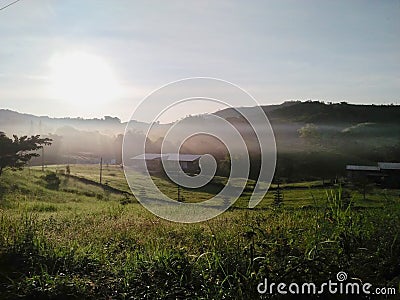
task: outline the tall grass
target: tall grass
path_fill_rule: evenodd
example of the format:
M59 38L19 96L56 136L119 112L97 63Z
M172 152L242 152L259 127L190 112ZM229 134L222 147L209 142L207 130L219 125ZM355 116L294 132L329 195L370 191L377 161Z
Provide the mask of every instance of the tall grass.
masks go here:
M346 271L349 275L380 286L400 286L400 205L398 199L391 197L383 206L367 209L359 208L343 197L342 189L328 190L322 199L320 194L316 194L314 204L309 208L283 206L280 210L230 210L215 219L199 224L176 224L155 217L136 203L121 203L126 197L119 195L110 195L111 199L101 199L78 192L85 188L72 180L67 184L62 183L58 192L44 188L38 183L25 183L26 178L16 185L30 185L29 192L19 188L7 192L6 198L14 200L14 205L3 207L0 211L0 292L1 298L106 299L244 299L259 298L256 287L265 278L275 282L321 282L333 279L338 271ZM94 195L102 192L100 188L88 187Z

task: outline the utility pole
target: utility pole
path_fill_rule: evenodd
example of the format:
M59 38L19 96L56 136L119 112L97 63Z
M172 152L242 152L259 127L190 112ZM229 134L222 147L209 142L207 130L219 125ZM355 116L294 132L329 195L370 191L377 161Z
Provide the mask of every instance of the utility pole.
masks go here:
M42 146L42 172L44 172L44 146Z
M102 170L103 160L101 156L100 165L100 184L102 184Z
M280 186L281 181L278 179L277 181L276 179L277 186L275 191L274 192L274 198L273 205L278 208L282 206L283 205L283 201L284 197L282 190Z
M178 183L177 196L177 200L178 202L182 202L181 195L181 187L179 183L180 181L180 174L178 171Z

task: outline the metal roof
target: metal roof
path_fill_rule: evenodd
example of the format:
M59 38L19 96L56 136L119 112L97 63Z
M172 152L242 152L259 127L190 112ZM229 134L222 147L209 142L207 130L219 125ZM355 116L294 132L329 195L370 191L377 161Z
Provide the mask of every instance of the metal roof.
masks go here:
M374 166L368 166L352 165L347 165L346 168L346 170L350 170L363 171L379 171L380 169L380 167Z
M172 161L194 161L200 159L200 157L203 155L198 155L184 154L172 153L170 154L166 154L167 156L167 160Z
M383 162L379 162L378 165L381 169L390 170L400 170L400 163Z
M176 153L159 154L147 153L146 154L142 154L134 157L130 159L137 160L151 160L158 159L162 158L171 161L194 161L201 158L200 157L203 155L180 154Z
M137 160L152 160L161 158L161 157L165 155L163 155L159 154L148 153L144 154L138 155L130 159Z

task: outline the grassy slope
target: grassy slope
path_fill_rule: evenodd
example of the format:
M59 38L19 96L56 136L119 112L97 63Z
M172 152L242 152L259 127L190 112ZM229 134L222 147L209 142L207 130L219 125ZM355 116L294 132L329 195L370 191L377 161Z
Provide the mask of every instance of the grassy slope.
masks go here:
M285 206L293 208L317 204L323 207L326 203L326 194L330 187L322 187L322 181L311 181L309 182L303 182L286 184L282 184L284 196ZM352 199L356 207L378 207L385 204L383 200L398 195L399 190L387 190L375 189L370 192L365 202L362 195L357 191L352 191ZM212 183L199 191L195 191L188 189L182 189L181 193L187 202L199 202L204 201L214 196L221 188L226 181L224 178L216 177ZM110 166L104 166L103 173L103 182L122 191L130 191L128 184L127 184L123 170L118 166ZM70 165L71 174L98 182L99 180L99 165ZM154 182L159 188L163 192L173 199L177 198L177 186L171 182L161 178L153 177ZM234 208L246 208L250 197L252 193L252 188L247 188L240 199L235 203ZM259 205L258 208L266 208L270 207L273 200L273 191L271 189ZM60 165L56 166L49 166L47 169L52 171L65 170L65 165ZM136 180L144 180L138 174ZM254 181L249 180L250 185L254 186ZM271 185L273 189L277 185Z
M126 200L124 196L104 192L101 188L70 179L62 182L59 192L45 188L39 170L25 170L16 172L7 171L0 179L2 193L0 197L0 295L14 299L18 294L27 298L37 297L64 298L140 298L226 298L231 299L257 297L256 286L265 276L274 281L280 280L301 282L333 279L337 271L344 270L353 276L378 285L399 286L400 274L400 207L398 197L390 196L384 201L374 196L380 207L357 211L340 210L337 198L333 197L327 202L325 191L313 192L318 202L329 204L323 209L292 209L255 211L251 210L231 210L212 220L198 224L176 224L159 219L145 210L137 202L122 206L120 202ZM298 190L284 194L289 207L313 203L309 200L294 201L303 194L305 198L309 190ZM77 168L79 172L94 176L95 171L86 166ZM123 177L110 169L117 175L104 175L114 178Z

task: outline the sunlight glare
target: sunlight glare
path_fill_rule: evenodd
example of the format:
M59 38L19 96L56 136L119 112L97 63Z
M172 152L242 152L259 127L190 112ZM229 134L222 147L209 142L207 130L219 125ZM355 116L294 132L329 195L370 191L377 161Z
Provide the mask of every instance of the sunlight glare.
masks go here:
M114 75L111 69L108 65L105 60L98 56L82 52L73 52L75 53L58 54L53 56L50 61L51 75L51 93L57 98L66 101L71 104L83 106L102 103L111 102L117 98L120 94L120 88Z

